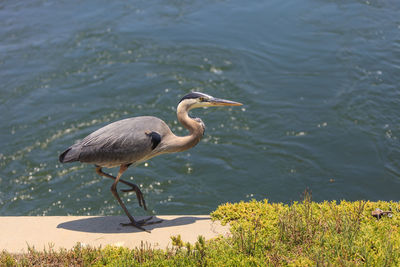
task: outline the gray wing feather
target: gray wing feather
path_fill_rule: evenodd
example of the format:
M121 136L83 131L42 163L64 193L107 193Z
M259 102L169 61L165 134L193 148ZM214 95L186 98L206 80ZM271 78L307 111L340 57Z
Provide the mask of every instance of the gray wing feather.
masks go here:
M127 164L136 162L146 158L152 152L154 145L154 141L149 133L154 132L158 134L161 140L170 131L168 126L161 120L155 117L136 117L118 121L105 126L89 135L80 142L71 147L79 148L79 161L87 163L93 163L102 166L116 166L122 164Z

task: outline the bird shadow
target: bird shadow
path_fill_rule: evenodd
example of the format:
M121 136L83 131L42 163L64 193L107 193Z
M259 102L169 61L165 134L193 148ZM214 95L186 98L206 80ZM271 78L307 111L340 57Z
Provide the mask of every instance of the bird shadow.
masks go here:
M99 216L97 217L93 217L77 219L61 223L57 225L57 229L58 228L75 231L93 233L127 233L144 232L137 228L130 226L124 226L120 223L126 223L129 221L127 217L123 216ZM210 217L203 217L189 216L179 217L172 219L161 219L154 216L149 222L161 221L162 222L143 226L146 230L150 231L157 228L162 228L186 225L194 223L199 220L210 220ZM140 220L147 217L139 217L134 219Z

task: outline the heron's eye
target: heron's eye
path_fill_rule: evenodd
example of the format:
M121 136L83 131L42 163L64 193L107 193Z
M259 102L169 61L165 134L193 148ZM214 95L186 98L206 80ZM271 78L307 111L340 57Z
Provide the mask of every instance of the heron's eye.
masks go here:
M204 97L200 97L199 100L200 102L204 102L206 99Z

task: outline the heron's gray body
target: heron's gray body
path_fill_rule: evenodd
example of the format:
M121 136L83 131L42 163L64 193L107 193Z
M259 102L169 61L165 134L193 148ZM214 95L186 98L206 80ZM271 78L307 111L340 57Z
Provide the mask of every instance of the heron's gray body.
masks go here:
M96 164L96 171L99 175L113 179L114 181L111 187L111 191L130 220L129 224L142 230L146 230L141 226L149 224L161 222L148 222L149 219L138 221L134 219L127 209L120 197L117 191L117 185L119 181L130 187L130 189L121 190L125 192L135 191L137 196L139 205L146 209L146 205L142 192L138 186L130 182L120 179L122 174L126 171L131 164L147 160L155 156L166 153L180 152L191 148L198 144L204 133L205 126L201 119L197 118L193 118L188 115L189 110L195 108L215 106L238 106L242 103L222 99L218 99L206 94L197 92L193 92L184 96L179 103L177 109L177 117L180 123L189 131L189 135L185 136L175 136L165 122L158 118L150 116L137 117L120 120L105 126L92 133L80 141L71 146L62 153L59 157L60 162L64 163L78 161L85 163ZM120 168L117 177L115 177L102 171L102 167L112 168L119 166Z
M92 133L80 141L68 148L65 152L61 154L60 159L63 162L68 162L79 161L85 163L91 163L103 167L109 168L119 166L123 164L130 164L143 161L163 153L163 141L167 136L174 135L166 123L158 118L150 116L137 117L129 118L117 121L103 127Z

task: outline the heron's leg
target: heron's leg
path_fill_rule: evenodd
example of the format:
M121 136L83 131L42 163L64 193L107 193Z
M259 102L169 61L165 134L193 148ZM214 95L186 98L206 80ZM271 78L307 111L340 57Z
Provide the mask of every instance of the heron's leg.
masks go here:
M146 230L139 226L149 225L159 223L160 223L164 220L152 221L154 222L148 222L154 217L152 216L139 221L135 221L120 198L118 194L116 189L116 185L119 181L123 183L132 187L134 189L122 190L123 192L135 191L139 202L139 205L142 206L141 203L143 203L144 209L147 210L143 195L138 186L129 182L120 179L122 173L128 169L129 165L121 165L118 175L115 177L109 174L103 172L101 166L96 166L96 171L99 175L104 176L110 178L114 180L111 190L115 198L116 198L128 217L132 223L121 223L121 225L126 226L132 225L133 226L146 231Z
M135 191L138 201L138 202L141 207L143 206L144 209L147 210L146 204L142 193L139 187L135 184L128 182L124 180L120 179L119 181L127 185L131 186L131 189L122 190L120 191L126 192ZM102 176L110 178L114 180L117 178L113 176L102 171L102 167L98 166L96 166L96 173ZM129 165L128 165L125 170L127 169Z
M149 232L149 231L140 226L144 225L143 224L142 222L139 222L134 219L127 209L125 205L119 196L117 190L116 190L118 182L119 182L120 178L123 173L128 167L127 165L121 165L117 176L114 181L114 182L111 187L111 191L114 196L117 200L124 211L128 217L131 222L129 225L131 225L135 227L144 231Z

